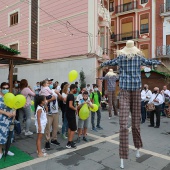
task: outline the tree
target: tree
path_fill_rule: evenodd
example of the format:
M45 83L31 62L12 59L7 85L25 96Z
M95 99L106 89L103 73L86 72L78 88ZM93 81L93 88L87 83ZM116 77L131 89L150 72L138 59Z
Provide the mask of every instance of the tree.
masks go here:
M82 88L86 87L85 77L86 79L85 74L83 70L84 69L82 69L79 74L80 76L80 81L79 79L80 84L80 88L81 88L84 87Z

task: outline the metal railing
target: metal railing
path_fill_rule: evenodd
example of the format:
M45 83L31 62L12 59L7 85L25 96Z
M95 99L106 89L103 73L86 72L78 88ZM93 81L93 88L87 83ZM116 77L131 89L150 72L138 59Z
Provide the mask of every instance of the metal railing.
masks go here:
M140 34L149 33L149 28L144 28L146 29L140 29Z
M133 32L129 32L120 34L113 34L112 33L111 38L114 42L121 41L129 40L134 39L138 39L139 37L139 31L131 31Z
M123 4L116 6L115 11L116 13L120 13L132 10L137 9L137 1L134 1L129 3Z
M158 58L160 56L164 57L162 56L166 56L170 57L170 45L165 45L167 46L158 46L157 49L157 54Z
M170 3L163 3L165 4L161 4L160 7L160 13L163 13L170 12Z

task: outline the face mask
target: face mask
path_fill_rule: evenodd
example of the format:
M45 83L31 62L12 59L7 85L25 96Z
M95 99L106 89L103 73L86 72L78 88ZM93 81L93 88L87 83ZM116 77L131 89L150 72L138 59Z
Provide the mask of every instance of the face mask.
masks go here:
M48 86L50 87L48 88L53 89L53 85L52 84Z
M5 94L9 92L9 90L7 89L5 89L1 91L3 92L1 93Z
M144 87L144 91L145 90L148 88Z
M94 91L98 91L98 88L94 88Z
M153 91L153 93L157 94L157 91Z
M15 84L15 87L18 87L18 84Z

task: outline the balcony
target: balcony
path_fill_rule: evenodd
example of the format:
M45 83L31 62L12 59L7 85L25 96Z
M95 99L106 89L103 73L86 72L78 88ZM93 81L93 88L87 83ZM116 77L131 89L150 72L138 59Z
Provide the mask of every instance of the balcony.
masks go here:
M117 6L116 7L115 11L117 14L120 13L131 11L137 9L137 1L135 1L128 3L119 5Z
M144 28L146 29L140 29L140 34L144 34L149 33L149 28Z
M111 23L111 21L110 12L99 3L98 6L98 15L105 21L109 22L109 26Z
M165 4L161 4L160 9L160 16L170 16L170 3L163 3Z
M139 31L131 31L133 32L129 32L115 35L116 34L112 34L111 36L111 40L115 41L113 42L123 41L135 39L138 39L139 37Z
M157 57L169 57L170 59L170 45L165 45L167 46L158 46L157 49Z

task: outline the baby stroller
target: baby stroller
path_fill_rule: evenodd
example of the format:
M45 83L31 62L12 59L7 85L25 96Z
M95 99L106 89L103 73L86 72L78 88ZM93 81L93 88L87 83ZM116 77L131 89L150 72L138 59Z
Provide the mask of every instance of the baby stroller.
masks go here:
M107 110L108 106L108 104L107 99L104 95L101 101L101 104L102 110Z

